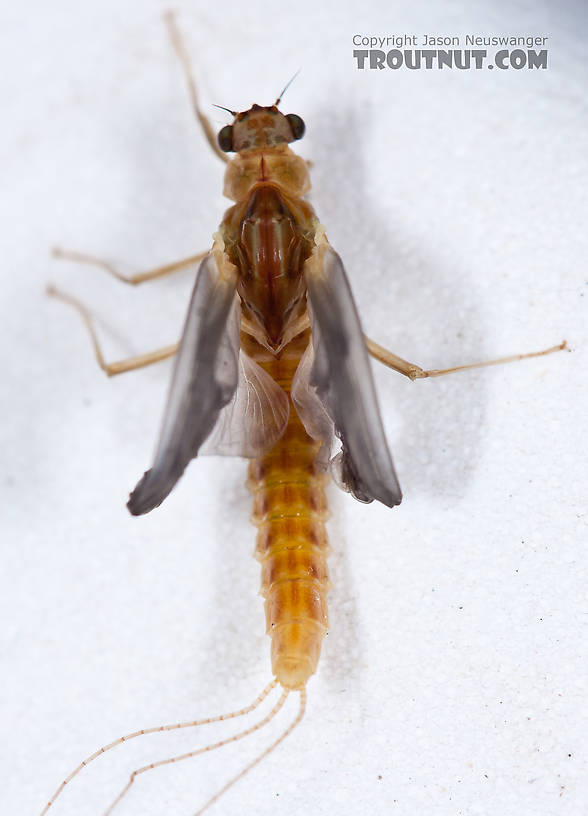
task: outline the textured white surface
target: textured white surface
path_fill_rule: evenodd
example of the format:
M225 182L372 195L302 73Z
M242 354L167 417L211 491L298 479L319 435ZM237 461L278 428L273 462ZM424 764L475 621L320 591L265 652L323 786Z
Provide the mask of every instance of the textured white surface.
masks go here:
M308 718L283 747L225 797L216 814L452 814L584 815L588 798L586 535L586 115L582 3L363 2L360 10L302 0L289 5L251 0L245 4L176 2L208 110L219 127L228 120L211 102L239 109L271 101L298 66L304 69L285 97L284 110L302 114L308 129L299 151L314 162L312 201L346 264L367 330L374 338L415 362L434 367L544 347L567 337L574 353L415 384L381 368L375 375L405 500L397 510L361 505L332 490L330 628L318 674L309 684ZM173 342L179 331L191 284L190 273L132 291L94 270L51 262L47 247L56 242L143 268L206 248L227 203L221 196L222 169L192 121L184 84L160 20L161 2L55 2L4 7L2 28L3 422L1 771L0 812L35 815L64 774L96 747L135 727L208 715L248 703L269 679L269 640L265 637L243 461L210 459L196 462L162 509L137 521L124 508L126 494L150 462L167 385L169 363L108 382L94 365L88 341L75 313L42 294L48 279L91 303L110 360ZM550 35L550 67L547 71L359 72L351 59L353 33L470 33ZM189 814L272 737L268 729L258 740L143 777L120 809L121 814ZM85 770L55 806L54 814L99 815L135 766L217 737L223 729L129 744Z

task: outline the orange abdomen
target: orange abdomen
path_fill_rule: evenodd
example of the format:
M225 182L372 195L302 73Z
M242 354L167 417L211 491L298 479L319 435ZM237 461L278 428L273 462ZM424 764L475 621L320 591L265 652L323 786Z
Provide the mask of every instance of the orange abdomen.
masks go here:
M328 548L325 524L328 512L324 488L327 477L317 466L316 459L320 444L309 437L291 403L289 421L285 433L269 453L250 464L248 483L254 495L253 522L259 527L255 554L262 564L261 593L265 599L266 624L271 640L272 670L281 685L289 689L302 688L317 667L322 641L328 626L326 595L329 587L326 559ZM256 344L248 343L248 351L288 394L302 352L310 335L306 332L286 347L279 360L267 354Z

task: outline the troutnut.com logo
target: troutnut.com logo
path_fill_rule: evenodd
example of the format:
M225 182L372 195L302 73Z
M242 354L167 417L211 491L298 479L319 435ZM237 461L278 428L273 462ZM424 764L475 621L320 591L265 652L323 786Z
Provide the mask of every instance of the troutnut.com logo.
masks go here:
M441 69L445 68L468 69L546 69L548 63L547 36L481 36L472 34L448 36L441 36L408 34L385 36L367 36L357 33L353 37L353 56L357 69Z

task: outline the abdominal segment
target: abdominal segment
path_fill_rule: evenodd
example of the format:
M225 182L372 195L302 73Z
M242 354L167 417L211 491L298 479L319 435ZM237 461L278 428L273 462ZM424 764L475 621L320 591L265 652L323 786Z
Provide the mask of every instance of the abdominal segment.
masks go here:
M322 641L328 626L326 597L329 587L326 559L329 550L325 527L328 512L324 488L326 477L316 461L320 444L307 434L292 404L289 421L283 436L266 455L255 460L250 465L248 483L254 495L253 522L258 528L256 555L262 566L261 594L265 599L266 627L272 641L272 672L285 689L302 688L317 667ZM308 330L287 346L278 360L260 348L256 356L250 340L247 349L287 393L303 350L309 339Z

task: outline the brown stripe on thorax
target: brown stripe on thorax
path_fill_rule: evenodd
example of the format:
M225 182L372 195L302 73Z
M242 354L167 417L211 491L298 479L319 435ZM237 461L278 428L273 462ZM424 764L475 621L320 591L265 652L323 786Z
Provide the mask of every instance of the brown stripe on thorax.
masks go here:
M241 299L244 316L260 325L264 330L271 346L278 347L288 321L305 309L305 285L301 270L312 249L314 213L310 205L299 199L291 199L274 183L261 182L253 186L246 200L228 210L221 226L227 253L240 272L238 292Z

